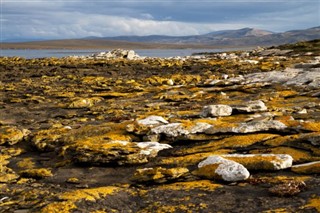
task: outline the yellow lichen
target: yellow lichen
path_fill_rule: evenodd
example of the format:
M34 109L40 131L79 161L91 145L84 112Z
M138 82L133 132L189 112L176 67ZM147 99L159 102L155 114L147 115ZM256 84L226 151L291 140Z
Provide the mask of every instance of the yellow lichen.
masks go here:
M34 168L35 164L35 162L31 159L33 158L25 158L21 160L22 161L17 162L17 166L20 168L26 169L30 169Z
M276 154L288 154L293 158L293 162L298 163L311 161L320 159L320 157L314 157L309 153L306 151L301 150L289 147L274 147L276 148L272 148L261 150L254 150L250 151L250 153L255 154L269 153Z
M39 178L44 178L53 176L53 175L50 169L44 168L40 168L38 169L27 169L20 172L20 175L25 177L36 178L36 179Z
M40 212L43 213L66 213L73 212L72 210L76 209L78 207L71 201L64 201L62 202L53 202L49 204L43 208L42 208Z
M263 143L266 145L272 146L276 147L274 146L279 146L291 141L292 141L299 138L299 136L297 133L296 135L282 136L277 137L266 141L266 142Z
M297 173L308 174L316 173L319 174L320 172L320 161L312 163L309 163L304 165L292 167L291 168L292 171Z
M178 182L170 184L166 184L158 187L158 189L165 190L179 190L188 191L192 190L197 189L208 191L213 191L219 188L223 187L223 185L214 183L208 180L198 180L198 181L180 182Z
M307 207L311 207L315 208L319 213L320 211L320 197L318 196L314 198L312 198L310 199L308 204L304 206Z
M305 129L310 131L319 132L320 132L320 122L311 122L307 121L309 122L304 122L300 125Z
M103 187L87 189L83 189L66 192L60 195L59 198L65 200L75 202L79 200L84 199L90 201L95 201L102 198L117 192L119 189L118 187L108 186L107 187Z
M239 135L233 136L218 140L211 140L213 141L203 145L199 145L194 147L182 148L174 154L176 154L183 155L195 153L212 152L223 149L234 148L247 147L256 143L263 142L263 141L277 137L279 135L273 134L250 134L246 135Z
M194 165L198 163L211 155L228 154L233 151L231 150L227 150L221 149L223 150L218 150L211 152L199 153L182 156L176 157L170 157L162 158L159 162L158 164L161 165L174 165L185 166Z

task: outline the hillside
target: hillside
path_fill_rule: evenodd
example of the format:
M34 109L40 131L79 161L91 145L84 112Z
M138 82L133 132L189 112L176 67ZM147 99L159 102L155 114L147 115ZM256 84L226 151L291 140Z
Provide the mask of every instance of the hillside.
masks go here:
M315 27L310 29L289 31L281 33L275 33L265 30L250 28L246 28L235 30L229 30L217 31L201 35L179 36L154 35L144 36L128 36L106 37L91 37L80 39L53 40L49 41L40 41L13 43L1 43L1 49L82 49L112 49L116 48L135 49L169 49L192 48L218 48L241 47L266 46L277 45L317 39L320 39L320 27Z

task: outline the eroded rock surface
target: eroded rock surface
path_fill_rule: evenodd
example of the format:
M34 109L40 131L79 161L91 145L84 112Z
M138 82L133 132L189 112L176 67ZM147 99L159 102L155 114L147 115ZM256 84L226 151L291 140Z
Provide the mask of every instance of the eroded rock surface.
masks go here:
M269 49L261 48L251 51L242 51L195 56L168 58L142 58L130 51L119 50L87 57L77 57L32 59L0 57L0 212L213 212L320 212L319 145L320 127L319 44L318 40L310 42L302 42L296 45L286 45Z

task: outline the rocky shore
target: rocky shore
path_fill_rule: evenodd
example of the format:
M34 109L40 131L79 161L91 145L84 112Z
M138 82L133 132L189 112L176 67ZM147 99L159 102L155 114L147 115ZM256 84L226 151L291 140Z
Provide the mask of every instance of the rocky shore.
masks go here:
M259 48L252 51L241 51L169 58L148 58L139 56L130 50L116 50L84 57L78 57L30 59L0 57L0 212L161 212L320 212L320 40L263 49Z

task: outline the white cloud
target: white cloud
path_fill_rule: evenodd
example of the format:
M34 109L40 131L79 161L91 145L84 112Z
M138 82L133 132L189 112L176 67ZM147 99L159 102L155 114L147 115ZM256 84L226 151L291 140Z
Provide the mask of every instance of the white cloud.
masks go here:
M143 0L129 1L113 1L56 0L2 0L3 12L1 20L3 30L2 35L4 39L29 38L43 38L47 39L76 38L91 36L145 35L159 34L166 35L187 35L202 34L217 30L236 29L247 27L253 27L275 31L282 31L294 29L301 29L320 25L319 13L320 7L320 2L311 4L312 0L296 1L250 0L243 1L237 0L215 1L201 0L197 2L190 0L184 2L167 0L163 1L153 1L147 2Z

